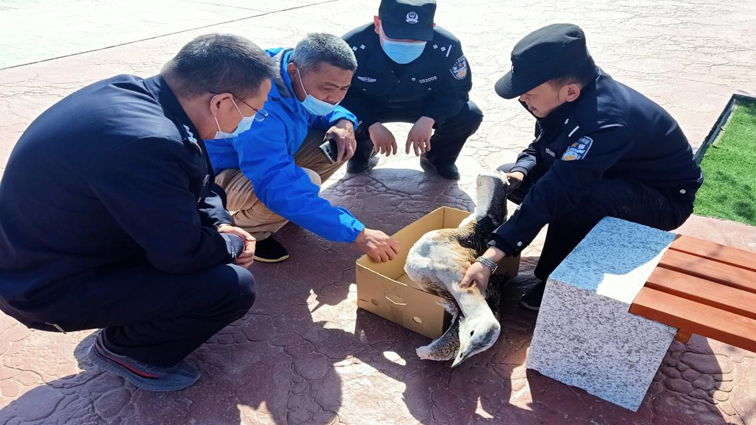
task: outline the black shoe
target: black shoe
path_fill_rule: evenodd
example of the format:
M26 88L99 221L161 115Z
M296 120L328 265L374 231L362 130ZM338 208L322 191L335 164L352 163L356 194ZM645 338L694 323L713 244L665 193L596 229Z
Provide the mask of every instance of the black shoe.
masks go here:
M434 171L440 176L446 179L453 180L460 180L460 175L458 169L455 164L447 164L437 165L433 164L429 161L425 155L421 155L420 164L424 171L429 172Z
M347 166L347 172L353 174L358 174L367 171L370 167L370 158L365 158L354 156L348 161Z
M271 236L263 240L257 240L256 245L254 259L257 261L268 263L276 263L281 262L289 258L289 253L283 245Z
M525 308L534 311L539 311L540 307L543 297L546 285L546 281L541 281L522 296L520 300L520 304Z
M173 367L163 367L146 364L122 355L116 354L104 347L102 331L100 331L95 341L88 351L88 357L91 362L103 370L119 375L139 388L148 391L164 392L181 390L193 385L202 375L198 369L183 360Z

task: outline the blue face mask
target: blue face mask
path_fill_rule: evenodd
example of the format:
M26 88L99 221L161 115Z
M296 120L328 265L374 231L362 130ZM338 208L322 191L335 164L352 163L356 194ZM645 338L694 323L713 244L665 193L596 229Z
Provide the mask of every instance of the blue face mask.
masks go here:
M304 87L299 69L297 69L298 76L300 80L300 84L302 88L306 95L306 97L302 103L303 107L310 113L314 115L320 116L324 116L330 113L335 109L338 104L331 104L316 98L308 93Z
M215 118L218 129L215 135L214 139L221 139L237 137L240 134L250 129L251 126L255 119L255 115L248 117L244 117L233 98L232 101L237 110L242 117L236 129L232 133L224 132L221 129L217 117Z
M422 55L426 45L426 42L409 42L393 41L382 37L382 47L387 56L396 63L401 64L407 64L415 60Z

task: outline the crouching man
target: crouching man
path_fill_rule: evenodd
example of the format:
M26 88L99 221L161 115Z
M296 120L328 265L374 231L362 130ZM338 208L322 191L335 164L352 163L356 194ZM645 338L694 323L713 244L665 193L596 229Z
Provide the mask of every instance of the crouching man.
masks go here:
M533 240L544 225L550 225L535 274L541 282L522 297L521 305L532 310L539 310L548 276L603 217L611 216L664 230L671 230L680 226L692 214L695 194L703 182L702 172L694 160L691 147L678 124L663 108L636 91L616 81L595 65L587 49L583 31L575 25L555 24L540 29L528 35L516 45L511 55L512 69L498 81L495 87L497 94L507 99L518 97L521 103L536 119L536 139L519 156L516 163L499 167L508 175L511 191L509 199L521 205L510 219L494 232L485 256L496 261L507 255L517 255ZM485 288L490 270L483 264L475 263L468 270L462 284L476 283Z
M291 221L330 241L351 243L376 261L386 261L393 258L399 250L398 243L381 231L367 228L345 208L333 206L319 195L319 186L331 176L354 154L356 118L352 113L338 105L347 93L357 64L354 53L342 39L331 34L317 33L308 35L292 49L276 48L267 51L278 69L265 106L267 112L256 116L257 122L249 122L232 134L218 132L214 140L207 141L209 155L218 174L215 181L227 192L229 209L233 212L237 224L252 234L257 240L255 258L260 262L276 263L288 259L289 255L284 245L271 236ZM336 141L336 157L332 161L319 149L326 136Z
M139 388L153 391L170 391L184 389L198 380L201 372L183 359L228 324L242 317L255 301L255 281L247 268L253 262L255 238L236 226L222 204L202 138L212 138L218 129L232 133L243 120L255 115L265 102L274 72L268 55L253 43L238 36L213 34L201 36L187 44L165 65L160 74L150 78L122 75L100 81L73 93L48 109L29 126L12 152L0 186L0 302L2 311L34 329L64 332L102 328L89 351L89 359L99 367L119 375Z

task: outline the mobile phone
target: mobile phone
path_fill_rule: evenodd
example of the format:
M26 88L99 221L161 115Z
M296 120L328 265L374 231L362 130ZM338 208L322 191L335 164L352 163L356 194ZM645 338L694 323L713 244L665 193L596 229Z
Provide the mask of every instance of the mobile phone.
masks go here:
M336 163L338 158L338 148L336 140L332 138L325 140L323 144L320 145L320 149L329 161L332 164Z

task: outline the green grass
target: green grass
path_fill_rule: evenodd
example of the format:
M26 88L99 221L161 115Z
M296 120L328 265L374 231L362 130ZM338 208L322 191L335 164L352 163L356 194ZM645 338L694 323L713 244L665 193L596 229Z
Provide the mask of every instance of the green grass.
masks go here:
M694 213L700 215L723 218L756 226L756 102L742 102L736 108L719 141L707 150L701 164L705 177L704 184L697 194Z

